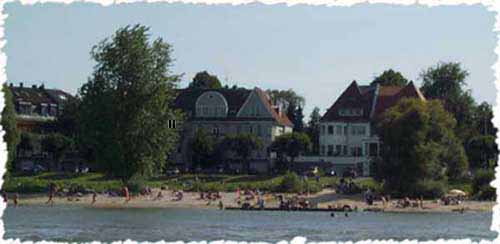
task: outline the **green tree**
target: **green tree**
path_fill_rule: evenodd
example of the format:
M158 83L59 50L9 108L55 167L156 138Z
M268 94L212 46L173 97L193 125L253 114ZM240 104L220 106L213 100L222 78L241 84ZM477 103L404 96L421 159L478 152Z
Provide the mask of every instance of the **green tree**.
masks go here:
M180 76L172 74L170 69L172 62L171 54L172 50L171 46L160 38L150 42L149 28L139 25L119 28L112 37L104 40L92 48L91 55L96 63L93 73L86 84L81 87L79 93L82 99L80 109L83 142L91 147L100 168L110 175L120 177L126 181L134 176L141 177L147 177L157 174L164 167L168 155L176 149L179 136L179 131L182 126L182 114L171 107L176 96L175 91ZM175 120L176 128L171 127L175 123L166 123Z
M1 125L5 133L4 134L3 139L7 145L7 162L6 164L7 172L13 172L16 167L14 163L16 156L16 149L21 139L21 134L17 127L16 117L16 113L14 104L12 91L10 89L7 84L4 84L3 87L5 105L2 114Z
M285 168L289 170L294 161L296 157L308 151L311 145L309 136L305 133L295 132L287 133L277 136L271 145L272 150L276 152L280 161L286 165ZM291 158L288 162L287 158Z
M38 148L40 147L40 139L38 135L36 134L31 133L27 132L21 132L20 135L20 141L18 145L17 146L17 151L19 154L26 155L30 152L32 153L34 151Z
M309 119L308 125L306 131L308 135L311 140L312 146L312 150L311 150L313 154L318 155L319 153L319 145L320 125L320 120L321 116L319 111L321 110L317 107L315 107L311 113Z
M216 75L212 75L210 74L206 71L202 71L197 73L194 77L192 81L189 85L190 88L209 89L217 89L222 88L222 87L221 83Z
M466 70L462 68L461 64L452 62L446 63L441 62L434 66L433 66L422 72L420 76L423 81L421 89L427 99L438 99L442 101L446 110L453 114L457 122L457 125L455 131L457 135L462 141L466 141L475 133L474 128L470 126L474 121L473 115L475 106L475 102L470 93L470 91L464 90L466 83L465 81L469 74Z
M384 185L389 191L401 193L417 192L416 186L419 181L427 180L444 182L448 176L455 178L461 178L466 172L468 162L461 144L454 134L453 129L456 123L452 116L445 110L440 102L436 100L424 101L416 99L403 99L385 113L378 125L378 133L383 143L381 147L382 157L378 162L379 171L377 177L385 181Z
M399 72L392 70L394 69L390 69L385 71L374 79L371 83L371 85L378 84L382 85L399 86L403 86L407 85L409 81Z
M66 153L72 149L73 141L68 137L58 133L52 133L42 137L41 144L42 150L51 154L55 164L58 165L63 161ZM51 168L49 163L49 169Z
M493 168L496 164L498 157L498 150L497 145L495 141L496 137L492 135L479 135L469 140L466 146L467 148L467 153L470 163L471 168L477 169L481 168L485 169L489 168Z
M211 134L207 133L204 129L199 129L190 143L190 148L192 156L192 161L195 166L199 166L203 168L206 168L216 163L217 144L216 139Z
M228 135L224 137L221 143L226 149L235 153L241 160L244 166L246 171L249 172L250 170L250 158L254 152L261 149L263 145L263 143L261 139L252 134L246 133L234 135Z

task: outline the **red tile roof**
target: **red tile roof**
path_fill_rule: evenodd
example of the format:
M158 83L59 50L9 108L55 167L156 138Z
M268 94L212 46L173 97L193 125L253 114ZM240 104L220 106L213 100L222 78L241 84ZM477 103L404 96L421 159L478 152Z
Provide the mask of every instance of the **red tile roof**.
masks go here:
M425 101L425 98L417 87L411 82L405 86L383 86L379 85L367 86L358 86L355 80L353 81L332 106L328 110L321 119L321 121L332 121L355 122L367 122L380 116L389 108L397 103L402 98L410 98L408 97L419 98ZM362 116L343 116L339 115L339 110L345 108L361 108L364 110Z

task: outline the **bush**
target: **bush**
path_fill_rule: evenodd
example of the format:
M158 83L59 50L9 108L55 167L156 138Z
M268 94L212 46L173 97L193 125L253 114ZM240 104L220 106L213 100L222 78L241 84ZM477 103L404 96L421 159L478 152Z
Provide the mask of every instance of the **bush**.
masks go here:
M301 180L297 174L292 172L287 172L283 177L280 183L277 187L279 192L298 193L303 191L303 184Z
M417 183L413 193L413 197L418 197L422 196L425 198L439 198L445 195L445 194L447 190L446 184L442 181L428 180L421 180L417 182Z
M130 192L137 193L139 192L146 187L146 185L144 181L140 179L135 179L127 182L127 186Z
M481 170L477 170L473 178L472 183L472 188L474 196L479 200L488 200L493 199L496 197L496 193L494 188L490 186L491 181L493 181L495 177L494 172L495 171L491 170L479 169Z

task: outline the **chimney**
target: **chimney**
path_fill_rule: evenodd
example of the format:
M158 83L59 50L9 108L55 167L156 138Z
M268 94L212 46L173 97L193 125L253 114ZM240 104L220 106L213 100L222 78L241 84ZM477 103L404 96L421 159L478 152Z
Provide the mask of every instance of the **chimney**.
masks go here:
M44 88L44 83L42 83L39 87L39 89L43 90Z
M23 82L20 82L20 83L19 87L22 88L23 88Z
M36 85L32 85L32 88L35 89L38 87Z

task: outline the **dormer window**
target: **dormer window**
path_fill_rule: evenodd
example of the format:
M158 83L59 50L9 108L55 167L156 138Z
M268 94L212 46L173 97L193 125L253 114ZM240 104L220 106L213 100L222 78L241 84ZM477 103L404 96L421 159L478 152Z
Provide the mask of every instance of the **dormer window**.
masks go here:
M209 91L204 93L197 99L196 104L196 117L226 117L227 115L228 107L226 99L220 93L213 91Z
M57 105L55 104L50 104L49 113L49 115L54 117L57 116Z
M340 109L339 112L338 112L340 116L362 116L363 114L363 109L357 108L342 108L344 109Z
M41 116L48 116L49 114L48 104L42 103L41 106Z
M29 102L27 102L19 101L19 113L25 115L31 115L32 111L32 104Z

